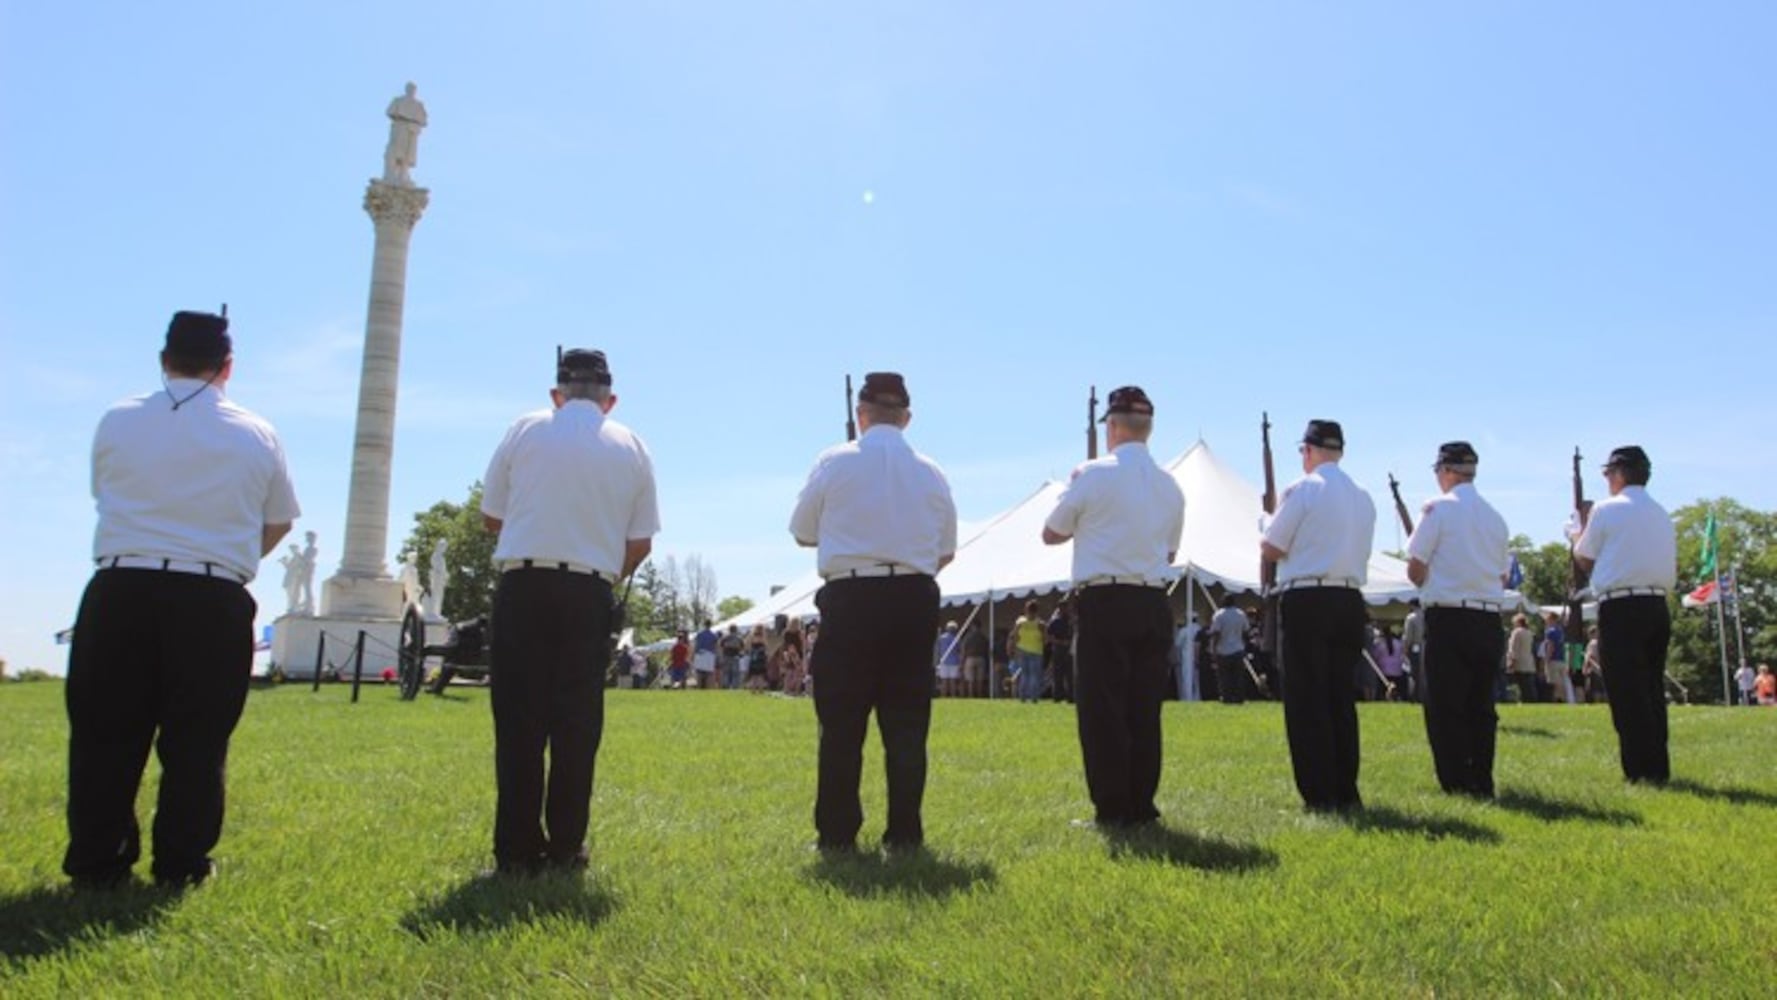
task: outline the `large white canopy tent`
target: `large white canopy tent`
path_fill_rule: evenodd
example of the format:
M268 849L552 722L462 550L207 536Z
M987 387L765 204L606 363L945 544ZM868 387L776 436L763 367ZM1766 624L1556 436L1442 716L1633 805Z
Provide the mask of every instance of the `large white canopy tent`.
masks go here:
M1222 460L1201 440L1165 467L1180 482L1187 504L1184 537L1174 565L1180 573L1226 592L1258 592L1261 492ZM944 606L969 608L983 603L1053 594L1070 588L1071 545L1046 546L1041 539L1042 527L1065 484L1049 480L961 544L955 560L938 576ZM822 582L813 570L719 627L768 624L779 614L802 618L815 616L814 595ZM1373 553L1364 594L1369 604L1380 605L1408 600L1417 594L1400 559Z

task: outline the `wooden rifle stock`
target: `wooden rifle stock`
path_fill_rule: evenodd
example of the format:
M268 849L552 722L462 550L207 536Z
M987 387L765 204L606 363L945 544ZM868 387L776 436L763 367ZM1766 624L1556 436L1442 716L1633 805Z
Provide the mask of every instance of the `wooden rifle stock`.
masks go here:
M1583 603L1580 594L1589 584L1589 573L1580 566L1575 552L1578 538L1577 534L1570 542L1570 565L1569 596L1564 630L1569 642L1584 635ZM1574 512L1579 531L1583 533L1588 522L1591 505L1585 498L1581 469L1582 457L1580 449L1576 445L1572 459L1572 491Z
M1279 619L1279 602L1276 593L1277 567L1274 561L1261 556L1260 575L1263 603L1259 645L1264 652L1276 656ZM1273 456L1269 432L1271 427L1266 411L1262 416L1261 434L1262 438L1262 457L1265 488L1262 500L1263 511L1267 515L1275 514L1277 501Z
M1097 399L1095 386L1091 386L1089 390L1088 423L1086 430L1087 440L1087 460L1095 460L1098 456Z
M845 377L845 395L846 433L848 442L855 441L857 437L857 431L855 419L854 391L851 378L848 373Z
M1398 480L1389 472L1388 483L1397 515L1407 536L1411 536L1414 530L1414 526L1408 509L1401 495Z

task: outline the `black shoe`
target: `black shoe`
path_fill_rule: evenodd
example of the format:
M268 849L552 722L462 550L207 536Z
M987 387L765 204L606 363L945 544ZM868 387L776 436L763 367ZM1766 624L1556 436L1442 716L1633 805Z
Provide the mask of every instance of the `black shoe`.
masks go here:
M899 858L905 858L914 857L924 853L923 839L913 839L899 838L892 840L885 837L882 842L883 849L890 857Z
M833 860L856 857L859 853L855 840L851 841L818 841L814 844L812 849L819 853L824 860Z
M158 889L183 890L198 887L216 874L217 868L213 861L206 860L202 867L194 870L172 873L155 872L154 877L154 884Z
M582 850L565 857L549 857L543 864L543 868L547 871L557 873L576 874L585 871L589 866L589 855L587 851Z

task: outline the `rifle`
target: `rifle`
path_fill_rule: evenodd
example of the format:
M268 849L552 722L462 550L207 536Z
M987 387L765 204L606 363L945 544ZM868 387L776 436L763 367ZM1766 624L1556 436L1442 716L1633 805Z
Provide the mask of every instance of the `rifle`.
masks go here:
M1091 386L1089 390L1088 423L1086 430L1087 442L1087 454L1088 460L1095 460L1098 456L1097 402L1095 386Z
M1275 590L1277 571L1276 563L1261 556L1260 577L1263 607L1260 634L1260 648L1275 658L1277 651L1279 600ZM1262 509L1266 515L1275 514L1277 501L1273 457L1269 433L1271 426L1266 411L1262 416L1261 434L1262 438L1262 453L1265 490L1262 499Z
M1564 631L1567 636L1584 636L1583 606L1581 593L1589 584L1589 573L1581 568L1574 550L1577 546L1578 534L1570 543L1570 564L1569 597ZM1576 445L1572 459L1572 488L1573 506L1579 530L1583 534L1589 518L1592 503L1585 499L1581 468L1582 456L1580 450Z
M851 377L848 373L845 377L845 405L847 442L857 440L857 431L855 417L854 392Z
M1389 472L1388 477L1388 484L1391 491L1396 512L1407 536L1411 536L1414 530L1414 526L1409 512L1400 493L1399 484L1395 477Z

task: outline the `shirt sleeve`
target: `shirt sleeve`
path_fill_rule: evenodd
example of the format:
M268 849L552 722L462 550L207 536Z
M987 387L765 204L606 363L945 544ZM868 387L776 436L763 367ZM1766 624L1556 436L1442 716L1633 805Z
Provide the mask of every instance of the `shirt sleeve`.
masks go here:
M518 428L515 424L502 440L491 459L483 478L483 490L481 509L484 515L501 520L505 519L510 491L510 451Z
M1575 555L1595 561L1602 551L1607 536L1609 532L1610 508L1599 504L1591 513L1584 531L1576 543L1574 550Z
M1433 503L1427 505L1422 512L1421 519L1409 539L1407 545L1407 553L1410 559L1415 559L1428 565L1436 551L1441 534L1442 519L1437 516L1440 505Z
M660 531L661 526L657 494L656 480L650 455L638 438L636 444L641 482L632 511L626 535L626 540L637 541L651 538Z
M1082 509L1083 495L1089 486L1090 480L1081 469L1077 469L1058 498L1056 506L1045 521L1045 527L1056 534L1071 537L1076 533Z
M1264 534L1264 541L1287 554L1291 550L1294 537L1309 506L1306 497L1306 482L1298 482L1285 490L1280 498L1279 504Z
M291 524L301 513L292 481L288 473L286 456L280 440L274 434L270 440L273 459L273 469L262 511L263 524Z
M1169 554L1176 559L1176 554L1183 550L1183 535L1187 513L1187 501L1181 489L1178 495L1178 501L1174 508L1175 513L1171 523L1168 527Z
M939 555L943 557L955 555L958 544L958 517L952 492L947 481L940 470L935 470L939 489L940 521Z
M824 505L826 461L817 461L798 497L789 522L789 530L798 543L807 546L818 545L820 521Z

